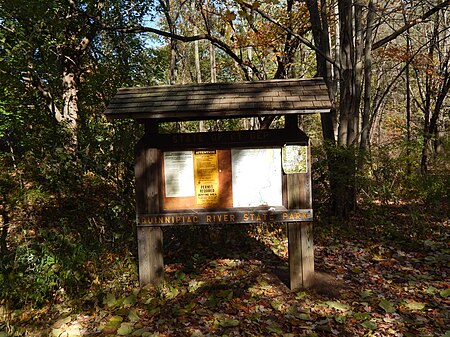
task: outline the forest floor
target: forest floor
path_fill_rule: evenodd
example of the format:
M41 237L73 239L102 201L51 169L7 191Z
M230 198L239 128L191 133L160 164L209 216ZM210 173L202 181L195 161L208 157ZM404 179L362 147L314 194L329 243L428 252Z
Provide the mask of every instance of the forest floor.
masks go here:
M287 286L287 240L283 225L251 226L229 226L210 228L169 229L164 232L165 248L165 282L159 288L138 287L135 260L129 251L123 254L111 253L102 256L102 268L96 273L109 273L111 277L93 282L89 290L75 298L65 297L63 288L49 304L37 309L30 308L11 311L0 308L0 337L13 335L66 337L87 336L329 336L450 336L450 224L448 208L433 212L421 211L419 206L374 205L361 211L348 223L331 225L318 221L315 225L315 285L310 289L291 292Z

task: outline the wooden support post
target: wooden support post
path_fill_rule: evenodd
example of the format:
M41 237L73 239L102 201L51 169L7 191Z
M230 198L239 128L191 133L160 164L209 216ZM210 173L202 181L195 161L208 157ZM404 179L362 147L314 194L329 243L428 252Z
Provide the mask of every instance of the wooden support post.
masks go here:
M151 130L156 128L146 127L146 134L137 145L135 170L136 188L136 210L137 214L156 213L160 212L159 193L159 188L160 182L159 173L159 150L154 148L148 148L145 143L146 137ZM162 229L159 227L138 227L137 231L138 241L139 275L139 280L141 285L151 284L156 285L162 281L164 274L163 249L163 240Z
M313 232L313 222L297 222L288 224L288 240L289 262L290 284L291 290L297 290L301 288L307 288L313 285L314 279L314 255ZM299 208L312 208L312 196L310 154L310 148L308 145L307 154L308 160L307 169L307 173L297 173L287 175L287 186L288 208L292 209Z

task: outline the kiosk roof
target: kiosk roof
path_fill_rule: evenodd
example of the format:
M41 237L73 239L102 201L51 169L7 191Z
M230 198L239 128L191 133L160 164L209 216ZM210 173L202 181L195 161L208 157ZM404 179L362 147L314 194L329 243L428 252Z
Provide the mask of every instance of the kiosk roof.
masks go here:
M143 87L120 88L113 98L105 111L105 115L111 119L131 118L138 119L151 119L162 122L169 121L198 120L280 115L316 113L326 113L330 111L331 105L325 84L321 78L312 79L297 79L258 81L253 82L170 85Z

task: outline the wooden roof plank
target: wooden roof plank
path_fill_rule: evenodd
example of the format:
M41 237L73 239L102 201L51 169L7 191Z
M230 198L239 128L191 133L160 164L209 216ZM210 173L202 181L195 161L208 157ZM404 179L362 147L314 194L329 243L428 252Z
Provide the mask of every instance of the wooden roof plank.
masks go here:
M331 105L326 87L322 79L315 78L313 79L276 80L252 82L178 85L169 85L150 87L120 88L113 98L105 111L105 115L110 119L119 118L153 119L163 121L209 119L259 116L266 115L295 114L321 112L329 112Z

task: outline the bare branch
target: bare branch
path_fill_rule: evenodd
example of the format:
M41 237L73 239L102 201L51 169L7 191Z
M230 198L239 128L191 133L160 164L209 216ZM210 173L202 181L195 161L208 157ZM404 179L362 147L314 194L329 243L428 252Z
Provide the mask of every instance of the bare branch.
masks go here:
M389 42L393 40L406 31L416 25L422 22L440 10L444 9L450 5L450 0L447 0L434 7L428 11L420 17L408 23L388 36L374 43L371 50L376 50Z
M125 33L153 33L160 36L173 39L184 42L192 42L202 40L207 40L225 52L235 61L242 67L247 67L251 69L255 74L259 74L259 70L249 62L242 60L232 49L229 45L215 37L209 34L202 33L197 35L191 36L185 36L172 33L154 28L141 26L127 27L109 27L106 26L102 27L103 30L120 32Z

